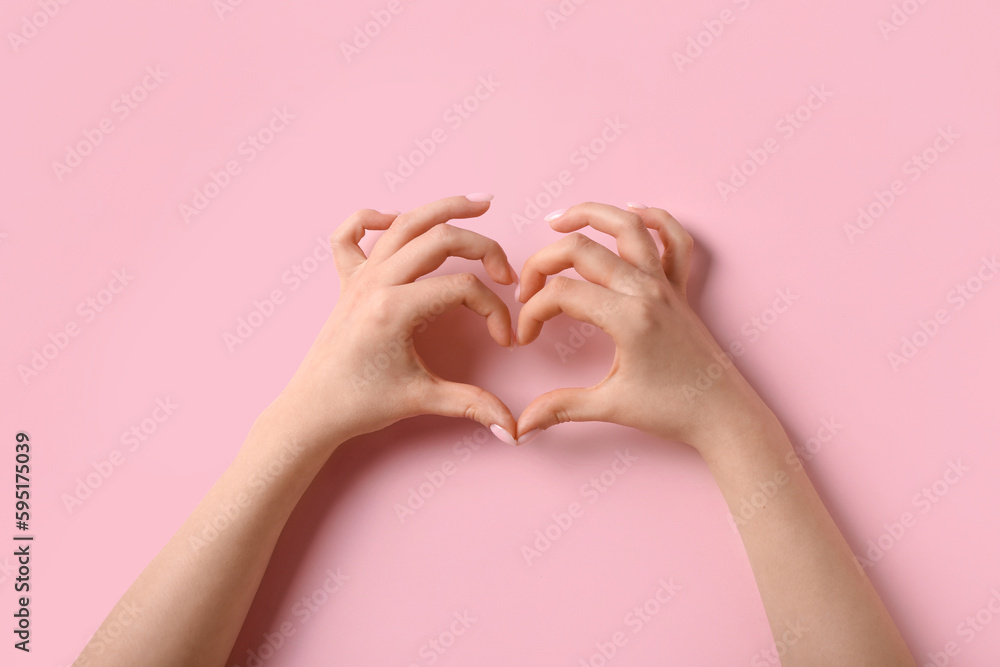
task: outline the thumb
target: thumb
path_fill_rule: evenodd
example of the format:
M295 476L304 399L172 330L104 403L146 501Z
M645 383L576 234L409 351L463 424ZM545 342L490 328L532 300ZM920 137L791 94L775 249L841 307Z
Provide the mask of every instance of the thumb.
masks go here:
M492 431L501 440L513 446L517 424L509 408L494 394L474 385L438 380L426 395L423 407L423 413L454 417L462 417L475 420ZM502 429L499 433L496 427Z
M518 419L517 429L519 444L523 444L534 437L531 432L548 428L559 423L604 420L604 409L595 388L566 388L554 390L538 396L527 406Z

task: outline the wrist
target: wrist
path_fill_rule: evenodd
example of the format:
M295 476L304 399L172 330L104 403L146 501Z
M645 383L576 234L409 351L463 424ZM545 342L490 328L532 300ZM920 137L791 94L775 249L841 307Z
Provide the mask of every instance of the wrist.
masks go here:
M253 422L248 436L246 445L256 449L265 449L283 452L291 452L299 459L318 460L324 463L337 447L349 438L336 432L329 431L320 432L303 417L303 411L296 408L295 404L282 394L263 410Z
M793 451L789 440L778 418L761 400L728 410L723 417L714 420L711 426L703 431L697 443L692 443L712 470L727 462L746 461L750 459L775 459L785 457L788 451Z

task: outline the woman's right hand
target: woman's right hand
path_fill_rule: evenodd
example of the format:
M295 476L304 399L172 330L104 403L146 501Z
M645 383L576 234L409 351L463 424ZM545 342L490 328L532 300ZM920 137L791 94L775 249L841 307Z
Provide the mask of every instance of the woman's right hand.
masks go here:
M520 415L517 431L523 444L537 431L566 421L604 421L630 426L661 437L686 442L705 455L711 447L773 415L731 361L687 301L687 288L693 244L692 236L665 210L631 205L628 210L596 203L584 203L546 217L553 229L569 234L531 256L522 269L519 299L523 304L517 324L517 343L524 346L537 338L543 323L562 313L599 327L611 336L617 348L609 374L593 387L557 389L537 397ZM586 226L615 237L618 254L576 231ZM572 267L585 281L554 274ZM656 230L665 247L662 256L648 230ZM703 378L714 378L707 388Z

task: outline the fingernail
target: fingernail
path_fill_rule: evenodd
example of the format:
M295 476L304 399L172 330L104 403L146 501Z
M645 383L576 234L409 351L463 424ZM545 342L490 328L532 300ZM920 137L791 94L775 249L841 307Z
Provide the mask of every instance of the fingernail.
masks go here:
M536 428L526 433L518 438L516 443L518 446L526 444L532 441L541 433L540 429Z
M517 330L516 325L512 325L511 336L511 345L510 349L513 349L517 347Z
M384 209L386 210L382 210L378 211L382 214L387 215L392 215L396 216L401 215L401 212L397 210L393 209Z
M500 440L505 443L516 447L517 443L510 433L500 426L495 424L490 427L491 432Z
M627 205L628 208L638 209L639 210L648 208L647 206L641 203L637 202L628 202Z
M514 291L514 296L515 300L520 301L520 294L521 288L520 284L517 284Z
M519 280L517 272L512 266L509 266L509 268L512 279L513 284L518 285L519 285Z
M566 211L566 209L559 209L561 210L554 211L545 216L544 219L546 222L550 222L562 216Z
M465 196L471 202L481 203L490 202L494 197L494 195L489 193L474 193Z

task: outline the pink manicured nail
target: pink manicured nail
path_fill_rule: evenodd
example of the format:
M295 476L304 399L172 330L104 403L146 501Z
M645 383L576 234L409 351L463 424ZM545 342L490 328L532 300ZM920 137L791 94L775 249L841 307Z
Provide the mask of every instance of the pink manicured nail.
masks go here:
M566 213L566 209L559 209L561 210L554 211L545 216L544 219L546 222L550 222L560 217Z
M517 330L516 325L512 325L511 336L511 344L510 349L514 350L513 349L517 347Z
M494 197L494 195L489 193L474 193L465 196L470 201L478 203L483 203L490 202Z
M518 285L519 285L519 280L517 272L513 267L509 267L512 278L512 280L513 284Z
M401 212L397 210L391 209L388 209L384 210L380 210L379 212L385 215L392 215L396 216L401 215Z
M649 208L647 206L641 203L635 202L628 202L626 207L640 210Z
M517 445L522 445L526 444L530 442L540 435L541 430L536 428L528 432L521 436L517 440Z
M505 443L514 446L517 444L515 440L508 431L498 425L495 424L490 427L491 432L500 440Z
M514 296L515 300L520 301L520 295L521 287L519 283L515 288L514 292Z

